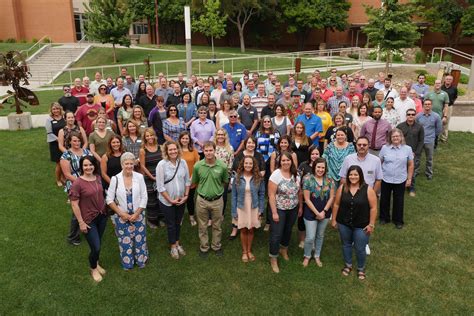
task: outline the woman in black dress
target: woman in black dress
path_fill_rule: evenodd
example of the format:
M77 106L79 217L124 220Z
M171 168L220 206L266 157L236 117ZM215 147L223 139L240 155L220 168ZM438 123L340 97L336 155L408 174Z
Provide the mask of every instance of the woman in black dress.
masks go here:
M58 135L60 130L66 126L66 122L64 118L64 112L62 107L59 103L55 102L51 104L50 111L49 115L46 120L45 127L47 134L47 141L49 145L50 156L50 160L56 163L55 170L55 176L56 182L59 187L63 186L63 178L61 168L59 163L62 153L59 148L58 141Z
M299 166L308 159L308 150L312 142L310 138L306 135L304 122L297 122L294 127L291 131L291 150L296 154L298 165Z

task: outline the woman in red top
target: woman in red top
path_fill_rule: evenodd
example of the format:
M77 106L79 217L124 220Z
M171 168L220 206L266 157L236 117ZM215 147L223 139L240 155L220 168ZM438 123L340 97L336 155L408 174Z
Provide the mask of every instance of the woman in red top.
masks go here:
M99 257L100 253L102 236L105 230L107 219L102 183L99 174L100 171L97 160L92 156L85 156L80 159L80 176L74 182L69 192L69 196L74 214L78 221L81 232L84 233L90 248L89 261L92 277L96 282L100 282L103 276L106 272L99 264Z

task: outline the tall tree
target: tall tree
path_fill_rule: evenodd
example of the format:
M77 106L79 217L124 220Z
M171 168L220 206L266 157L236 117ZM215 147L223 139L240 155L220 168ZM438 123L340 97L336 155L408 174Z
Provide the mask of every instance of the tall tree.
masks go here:
M193 20L192 25L193 29L200 32L206 36L211 37L212 53L213 59L215 59L214 44L214 38L220 38L226 35L226 25L227 15L221 15L220 10L220 0L204 0L204 10L197 18Z
M368 25L363 28L363 32L367 34L369 40L374 46L378 46L381 51L386 53L386 72L388 72L393 52L398 51L403 48L413 47L415 43L421 35L418 31L418 27L413 23L412 19L415 9L412 5L398 3L398 0L385 0L384 4L382 8L375 8L371 6L366 6L366 13L368 16Z
M418 5L418 12L420 12L420 16L426 20L426 21L431 23L430 31L442 33L445 37L445 46L456 46L462 33L462 19L464 14L470 10L465 10L470 6L467 0L415 0L415 4Z
M470 37L474 36L474 5L470 5L466 11L465 12L461 21L462 28L462 32L461 35L463 36Z
M124 0L90 0L89 4L85 3L85 16L86 20L85 27L85 32L89 39L96 40L105 43L110 43L113 47L113 55L114 63L118 62L117 61L115 45L123 45L128 47L130 44L130 40L128 36L130 25L133 20L133 16Z
M297 46L298 50L303 50L311 29L329 29L332 31L337 30L342 31L347 28L348 11L352 5L346 0L335 0L331 1L323 0L281 0L280 5L284 21L287 23L287 32L296 34L297 41Z

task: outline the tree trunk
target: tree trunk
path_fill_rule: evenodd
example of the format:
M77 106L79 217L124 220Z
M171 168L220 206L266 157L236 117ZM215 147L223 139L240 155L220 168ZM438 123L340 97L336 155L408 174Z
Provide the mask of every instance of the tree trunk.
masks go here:
M116 51L115 47L115 43L113 43L113 62L116 63L117 63Z
M245 53L245 44L244 35L243 31L244 31L243 27L239 24L237 26L239 34L239 38L240 42L241 53Z
M299 31L296 33L297 43L297 50L299 51L303 51L305 46L307 31L308 30L303 30L305 31Z
M387 51L386 59L385 72L388 77L389 69L389 64L391 60L392 56L392 54L390 50Z
M211 40L212 54L212 60L214 61L216 58L214 50L214 43L213 36L211 36Z
M16 94L17 92L16 90L15 92L15 97L14 95L15 104L16 114L21 114L24 112L21 109L21 104L19 100L19 99Z

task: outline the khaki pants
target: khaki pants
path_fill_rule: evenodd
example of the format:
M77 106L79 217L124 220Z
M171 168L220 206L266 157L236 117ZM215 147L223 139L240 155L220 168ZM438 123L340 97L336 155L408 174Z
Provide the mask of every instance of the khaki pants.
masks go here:
M221 248L222 230L222 222L223 218L222 214L223 204L223 199L222 197L217 200L213 201L207 201L198 195L196 201L196 213L198 225L198 230L200 242L200 249L203 253L209 251L209 244L208 227L209 213L211 214L212 224L212 241L211 246L212 250L216 251Z
M445 143L448 139L448 134L449 124L453 109L453 106L448 106L446 124L442 126L442 132L440 136L440 140Z

